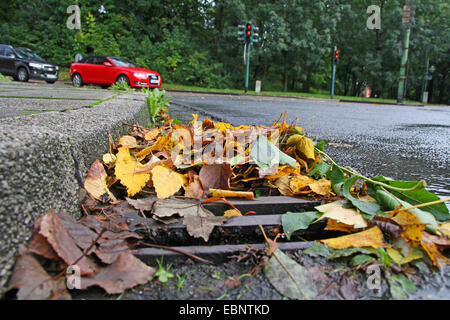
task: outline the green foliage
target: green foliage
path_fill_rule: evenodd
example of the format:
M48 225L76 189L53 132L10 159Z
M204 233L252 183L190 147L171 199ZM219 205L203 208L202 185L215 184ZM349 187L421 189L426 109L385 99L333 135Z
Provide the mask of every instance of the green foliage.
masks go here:
M212 88L242 89L244 73L243 46L237 39L237 26L248 21L259 27L260 41L251 46L250 85L261 79L265 91L313 92L328 95L330 87L331 51L334 44L342 51L337 68L335 94L360 96L366 85L371 87L373 97L396 98L400 58L399 45L403 31L401 23L403 0L364 0L358 1L338 0L286 0L282 2L263 0L196 1L102 0L101 4L105 7L106 13L99 12L99 1L88 0L80 2L81 14L81 31L66 28L67 7L74 4L74 0L11 0L0 6L0 42L29 47L48 60L63 67L69 67L76 53L119 55L136 61L139 66L158 71L166 83ZM426 50L429 54L431 64L436 68L428 87L433 102L448 103L450 96L448 66L450 61L449 2L444 0L415 0L416 12L411 31L407 85L407 98L413 100L420 97ZM366 26L368 5L379 5L381 10L381 30L368 30Z
M127 83L123 81L124 82L117 82L113 84L111 88L112 88L113 91L126 91L126 92L130 91L134 91Z
M163 257L162 255L161 260L157 259L156 258L157 262L159 268L155 275L161 283L166 284L168 284L169 279L175 277L175 275L169 271L172 265L170 264L166 267L163 266Z
M10 82L12 81L9 77L3 76L5 75L0 74L0 82Z
M146 101L147 99L147 104L150 118L149 127L154 124L158 122L163 121L161 115L169 110L167 108L170 103L170 99L165 97L165 90L159 90L158 88L152 89L143 88L143 92L147 94Z

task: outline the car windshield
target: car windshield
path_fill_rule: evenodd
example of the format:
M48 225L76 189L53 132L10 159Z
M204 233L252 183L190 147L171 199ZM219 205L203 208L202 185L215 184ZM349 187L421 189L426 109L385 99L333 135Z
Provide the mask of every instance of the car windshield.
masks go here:
M117 67L136 67L136 65L132 62L129 60L125 58L117 57L110 57L110 58L114 63Z
M19 54L20 58L26 58L40 61L44 61L45 60L32 51L28 49L24 48L16 48L16 52Z

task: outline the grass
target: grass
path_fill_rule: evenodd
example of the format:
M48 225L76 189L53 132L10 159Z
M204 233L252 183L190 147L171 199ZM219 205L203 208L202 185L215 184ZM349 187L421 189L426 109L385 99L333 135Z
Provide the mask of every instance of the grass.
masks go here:
M270 91L263 91L259 93L255 93L254 91L248 91L247 95L252 96L279 96L284 97L305 98L309 98L330 99L330 94L318 93L290 92ZM162 85L165 90L176 90L198 92L209 92L229 94L244 94L243 90L235 89L228 89L206 88L194 86L181 85L175 84L167 84ZM333 99L340 100L360 101L363 102L376 103L380 104L385 103L394 103L398 102L394 99L372 98L359 97L349 96L343 96L335 95ZM406 100L403 102L406 104L423 104L416 101Z
M2 74L0 74L0 82L11 82L12 80L11 81L10 77L5 76Z

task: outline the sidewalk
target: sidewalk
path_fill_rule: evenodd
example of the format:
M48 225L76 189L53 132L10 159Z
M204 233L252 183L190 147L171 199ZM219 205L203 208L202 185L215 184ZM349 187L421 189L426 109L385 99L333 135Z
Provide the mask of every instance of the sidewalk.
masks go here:
M93 161L107 151L108 131L116 139L124 133L123 122L145 124L148 118L144 95L140 93L121 95L109 90L64 88L38 84L1 83L0 88L0 249L1 254L0 267L0 297L4 294L6 285L14 264L18 245L27 243L30 238L34 220L52 208L65 210L76 216L80 215L80 201L84 200L85 193L81 187L86 173Z

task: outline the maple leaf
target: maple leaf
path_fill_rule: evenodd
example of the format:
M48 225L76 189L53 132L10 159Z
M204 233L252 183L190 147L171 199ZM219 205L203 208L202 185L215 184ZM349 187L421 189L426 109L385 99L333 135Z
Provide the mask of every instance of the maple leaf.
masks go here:
M184 179L182 175L174 171L162 166L156 166L151 170L153 184L158 198L164 199L169 197L177 192L182 187L184 183Z
M150 178L150 174L143 172L138 172L146 167L143 165L133 157L131 156L128 148L119 148L118 150L116 163L115 168L115 174L120 181L127 189L128 196L133 196L142 190L146 183Z

